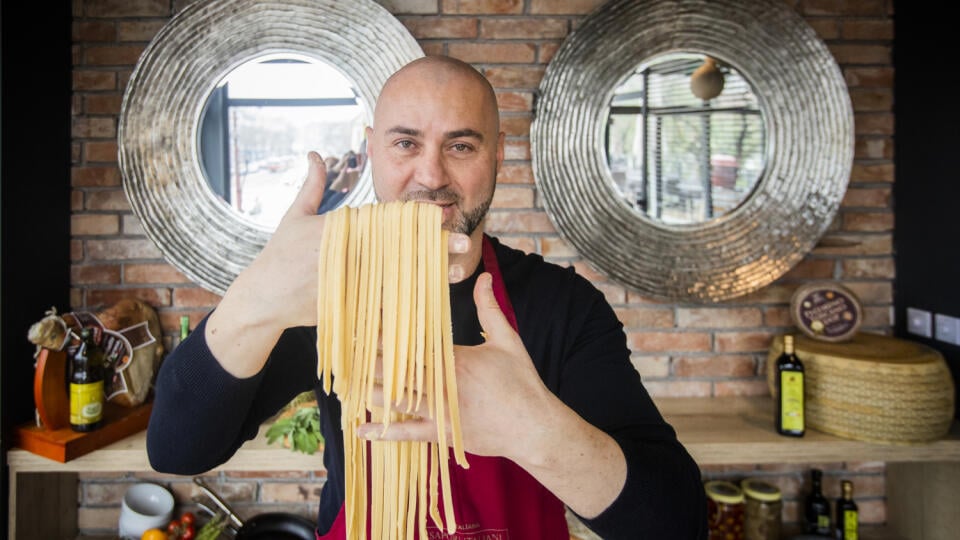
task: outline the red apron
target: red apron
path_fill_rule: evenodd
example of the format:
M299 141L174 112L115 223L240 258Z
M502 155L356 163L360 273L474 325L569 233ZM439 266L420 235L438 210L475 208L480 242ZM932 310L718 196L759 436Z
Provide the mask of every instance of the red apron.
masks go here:
M508 459L467 454L470 469L464 469L454 463L451 450L450 465L452 498L458 529L453 535L448 535L428 519L428 540L452 539L461 540L569 540L564 504L525 471ZM513 328L518 329L515 314L506 290L493 245L485 234L482 243L484 269L491 274L493 291L501 309ZM328 534L316 536L318 540L346 540L344 509L342 505L338 515ZM415 531L414 538L419 538Z

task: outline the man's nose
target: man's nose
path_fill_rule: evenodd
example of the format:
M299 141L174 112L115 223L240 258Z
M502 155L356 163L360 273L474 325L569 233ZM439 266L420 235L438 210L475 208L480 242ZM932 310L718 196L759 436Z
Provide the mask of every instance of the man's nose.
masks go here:
M418 161L414 179L417 184L428 190L436 190L447 186L450 182L445 162L441 151L437 150L422 153Z

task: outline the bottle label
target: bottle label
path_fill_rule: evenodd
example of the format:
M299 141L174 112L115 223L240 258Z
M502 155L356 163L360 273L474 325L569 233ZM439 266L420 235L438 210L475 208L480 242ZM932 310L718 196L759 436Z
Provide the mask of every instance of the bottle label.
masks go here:
M95 423L102 419L103 409L103 381L98 381L93 383L83 384L70 383L70 423L74 425L83 425Z
M829 532L830 528L830 519L829 515L822 514L817 516L817 532L824 533Z
M846 540L858 540L858 512L855 510L844 510L843 515L843 538Z
M783 429L787 431L804 431L804 380L802 372L785 371L781 373L781 383L780 387L781 395L781 424Z

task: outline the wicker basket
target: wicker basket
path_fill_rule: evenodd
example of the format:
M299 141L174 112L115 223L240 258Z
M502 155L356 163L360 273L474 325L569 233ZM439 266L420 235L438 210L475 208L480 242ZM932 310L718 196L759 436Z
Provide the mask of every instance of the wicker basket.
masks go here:
M954 388L950 372L942 355L934 349L918 343L874 334L860 333L846 343L826 343L800 335L795 337L796 353L805 368L806 425L812 428L842 437L873 442L905 444L927 442L943 437L949 430L954 414ZM767 383L776 398L774 363L783 350L783 338L779 336L773 340L767 359Z

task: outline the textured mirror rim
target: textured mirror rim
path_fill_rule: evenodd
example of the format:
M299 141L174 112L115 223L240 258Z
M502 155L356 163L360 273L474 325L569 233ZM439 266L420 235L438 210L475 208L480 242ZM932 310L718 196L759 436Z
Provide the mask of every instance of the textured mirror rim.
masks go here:
M534 180L543 194L548 215L560 234L590 263L612 279L650 298L675 301L716 302L746 295L775 281L805 256L831 224L846 190L854 152L853 114L847 87L838 65L824 43L800 16L777 0L612 0L591 13L564 42L546 69L530 133ZM618 196L605 159L604 128L613 91L641 61L659 54L684 51L707 53L731 64L749 80L760 100L766 133L766 166L752 195L732 213L705 223L673 226L660 224L640 215Z
M125 89L118 127L118 155L124 190L148 237L157 245L166 260L198 285L222 295L233 280L260 252L272 233L228 207L208 186L200 167L197 146L197 129L203 105L218 81L234 68L258 55L281 52L303 54L333 65L351 80L365 103L368 123L372 121L372 109L383 83L395 70L424 54L418 43L394 16L372 0L345 2L333 0L215 0L193 3L168 21L142 54ZM348 205L370 202L374 196L368 167L356 188L344 202Z

